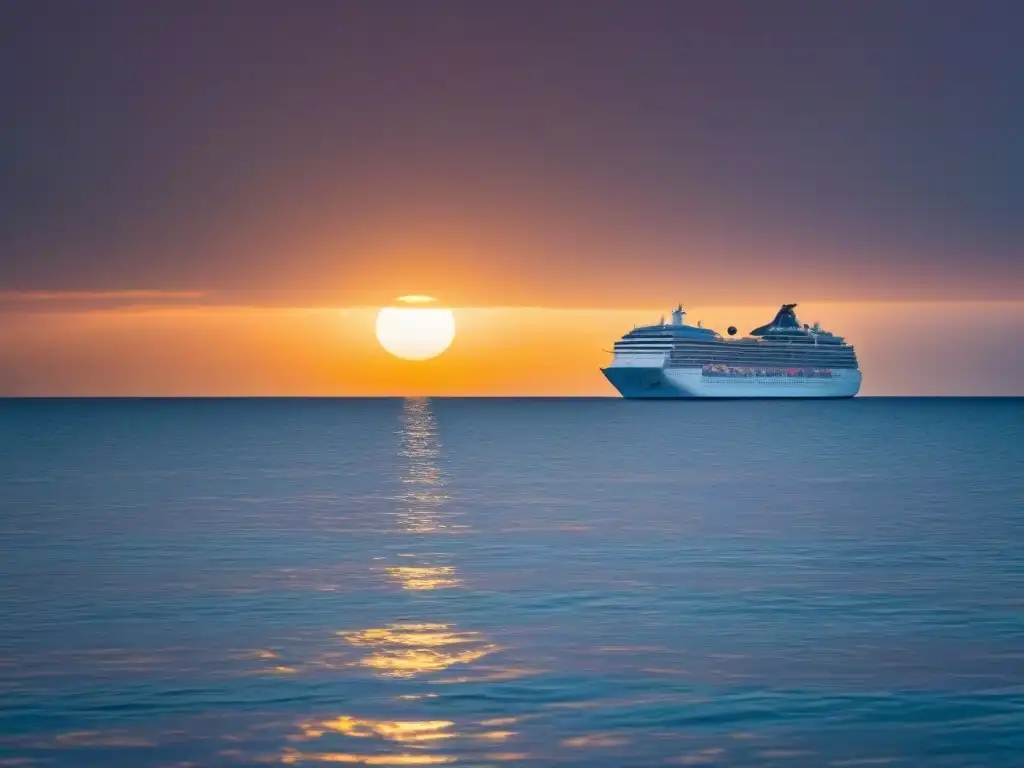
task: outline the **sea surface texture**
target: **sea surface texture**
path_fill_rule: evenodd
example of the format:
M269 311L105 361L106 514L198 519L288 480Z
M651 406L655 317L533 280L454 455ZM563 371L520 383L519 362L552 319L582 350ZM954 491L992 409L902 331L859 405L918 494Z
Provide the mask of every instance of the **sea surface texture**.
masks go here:
M634 402L619 400L373 400L0 401L0 766L99 768L298 765L609 766L1024 766L1024 406L1020 400L856 400L829 402Z

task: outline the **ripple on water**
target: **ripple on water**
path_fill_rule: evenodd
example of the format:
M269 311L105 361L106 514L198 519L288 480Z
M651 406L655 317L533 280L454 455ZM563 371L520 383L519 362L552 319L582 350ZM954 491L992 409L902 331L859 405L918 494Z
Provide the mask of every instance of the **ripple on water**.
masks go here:
M807 767L903 764L958 768L1015 764L1024 750L1024 621L1018 608L1024 587L1024 458L1021 402L732 404L727 407L606 402L420 401L0 404L0 617L0 766L68 765L83 768L241 767L267 764L621 766L694 765Z

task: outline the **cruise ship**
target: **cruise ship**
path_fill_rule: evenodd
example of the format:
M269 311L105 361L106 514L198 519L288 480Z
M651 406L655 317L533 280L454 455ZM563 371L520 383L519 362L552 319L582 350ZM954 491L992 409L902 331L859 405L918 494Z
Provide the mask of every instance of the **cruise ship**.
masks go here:
M754 329L746 337L734 338L737 328L730 326L725 337L701 325L687 325L681 304L671 314L671 322L634 328L614 344L613 362L601 371L624 398L851 398L860 390L861 376L854 347L838 336L822 329L819 323L800 325L795 312L796 304L783 304L770 323Z

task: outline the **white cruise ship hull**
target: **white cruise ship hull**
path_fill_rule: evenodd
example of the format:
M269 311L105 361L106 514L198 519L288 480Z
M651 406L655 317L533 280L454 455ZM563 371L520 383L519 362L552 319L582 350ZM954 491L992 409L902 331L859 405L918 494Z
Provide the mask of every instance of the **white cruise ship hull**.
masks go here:
M635 399L738 398L852 398L858 393L861 382L860 370L835 370L829 378L734 376L707 376L701 367L657 367L634 364L613 365L601 370L623 397Z

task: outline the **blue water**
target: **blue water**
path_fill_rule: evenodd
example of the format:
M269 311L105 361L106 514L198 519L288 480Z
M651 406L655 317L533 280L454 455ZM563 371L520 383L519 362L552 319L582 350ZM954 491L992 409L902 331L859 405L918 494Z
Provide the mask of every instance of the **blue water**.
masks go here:
M92 767L323 765L592 766L838 766L847 765L1016 766L1024 761L1024 413L1022 400L873 400L814 402L633 402L612 400L0 401L0 765Z

